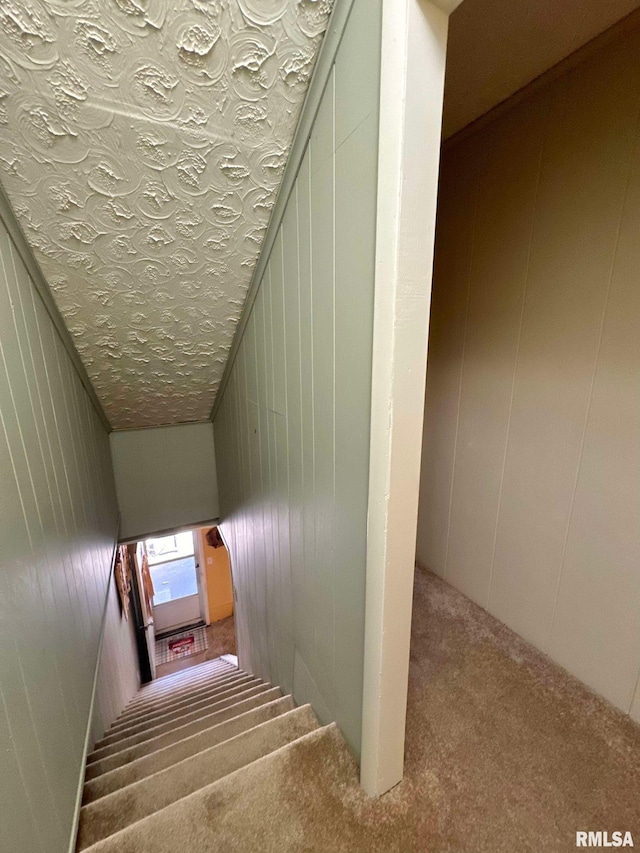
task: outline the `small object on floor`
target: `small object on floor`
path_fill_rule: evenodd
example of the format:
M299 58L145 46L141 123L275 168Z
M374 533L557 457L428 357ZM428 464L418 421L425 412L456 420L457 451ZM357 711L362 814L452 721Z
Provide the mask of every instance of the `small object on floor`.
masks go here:
M193 655L206 650L209 646L205 627L196 627L180 633L172 635L163 639L156 640L156 661L158 665L170 662Z

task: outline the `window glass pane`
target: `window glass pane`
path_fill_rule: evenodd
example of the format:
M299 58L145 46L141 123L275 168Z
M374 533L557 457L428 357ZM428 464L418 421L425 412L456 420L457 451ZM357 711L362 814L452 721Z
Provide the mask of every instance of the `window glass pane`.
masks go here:
M194 544L192 531L185 532L163 537L153 538L145 540L148 558L150 566L160 562L189 556L194 554Z
M154 606L188 596L198 594L195 565L195 559L192 555L185 558L150 566L150 570L155 593L153 601Z

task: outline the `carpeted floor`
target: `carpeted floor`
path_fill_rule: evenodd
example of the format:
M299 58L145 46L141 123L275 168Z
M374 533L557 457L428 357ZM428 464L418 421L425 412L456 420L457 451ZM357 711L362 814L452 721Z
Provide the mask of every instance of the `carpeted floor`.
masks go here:
M205 627L209 647L205 650L184 658L157 665L156 677L161 677L201 663L207 660L212 660L226 654L237 655L236 644L234 615Z
M321 750L315 758L315 785L305 785L305 769L291 760L282 775L283 792L278 798L285 811L292 811L291 827L303 835L293 844L264 843L261 850L314 851L321 853L411 853L568 853L576 849L576 830L632 831L636 846L640 846L640 727L463 596L429 572L416 571L406 746L406 778L377 803L365 800L356 786L354 769L345 765L324 770ZM282 818L281 831L290 824Z
M576 849L576 831L630 831L640 845L640 728L435 576L419 570L416 577L408 711L406 777L402 783L378 801L368 799L358 786L356 766L335 726L319 728L180 800L91 848L91 853L204 853L225 849L225 853L423 853L568 853Z
M640 727L448 585L430 573L416 571L407 730L406 781L388 799L413 804L418 850L435 851L562 853L576 849L576 830L632 831L637 847L640 843Z

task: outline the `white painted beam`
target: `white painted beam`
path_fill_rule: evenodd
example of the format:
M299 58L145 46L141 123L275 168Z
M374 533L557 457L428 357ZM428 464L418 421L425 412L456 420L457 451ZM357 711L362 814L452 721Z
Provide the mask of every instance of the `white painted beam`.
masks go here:
M361 782L366 792L376 797L401 781L403 770L408 669L428 332L448 15L429 0L387 0L383 3L374 330L368 529L363 728Z

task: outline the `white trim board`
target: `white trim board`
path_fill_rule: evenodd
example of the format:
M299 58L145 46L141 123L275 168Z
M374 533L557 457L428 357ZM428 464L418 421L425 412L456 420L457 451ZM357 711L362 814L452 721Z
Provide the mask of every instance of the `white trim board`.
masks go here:
M368 794L377 797L401 781L403 773L409 655L429 314L430 307L448 15L428 0L383 1L382 27L373 357L367 557L361 783Z

